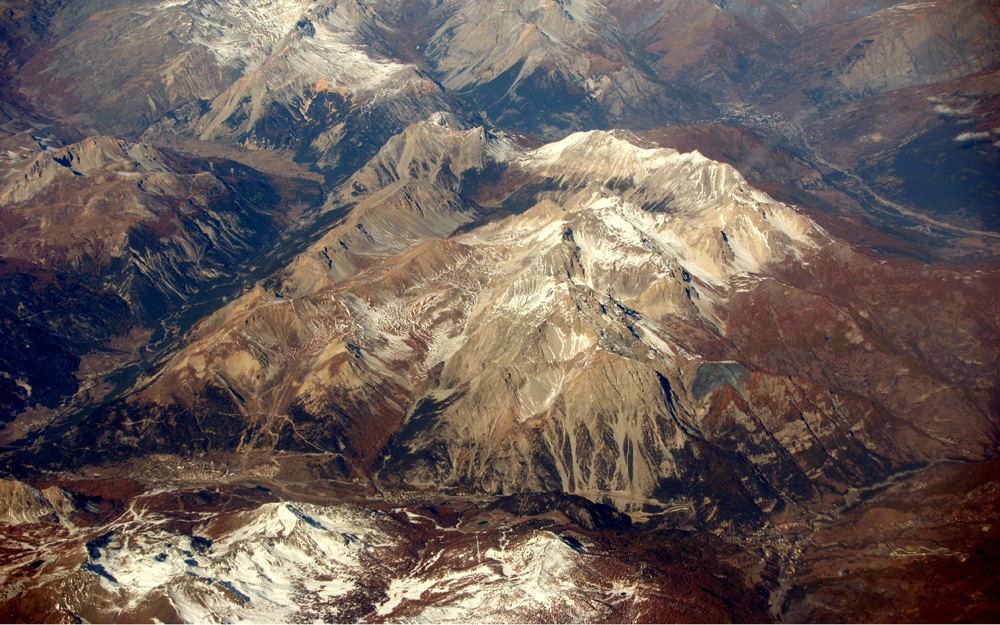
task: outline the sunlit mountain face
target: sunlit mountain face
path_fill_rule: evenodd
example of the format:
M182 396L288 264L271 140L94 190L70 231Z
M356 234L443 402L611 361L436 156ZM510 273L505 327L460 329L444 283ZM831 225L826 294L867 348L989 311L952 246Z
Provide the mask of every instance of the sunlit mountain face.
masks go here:
M998 6L981 0L503 0L138 0L0 0L0 620L8 622L757 622L994 621L1000 610L1000 28Z

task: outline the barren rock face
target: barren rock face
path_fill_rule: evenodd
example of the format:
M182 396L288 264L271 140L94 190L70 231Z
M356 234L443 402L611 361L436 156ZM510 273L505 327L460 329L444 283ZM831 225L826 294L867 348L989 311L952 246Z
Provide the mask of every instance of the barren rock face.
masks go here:
M995 526L1000 354L996 211L1000 134L997 16L984 2L508 0L320 2L207 0L41 2L0 4L0 446L0 620L17 621L530 621L982 620L997 611L990 542Z
M4 480L0 485L0 493L5 505L5 510L3 522L10 525L16 525L55 520L55 511L51 503L42 492L24 484L13 480Z

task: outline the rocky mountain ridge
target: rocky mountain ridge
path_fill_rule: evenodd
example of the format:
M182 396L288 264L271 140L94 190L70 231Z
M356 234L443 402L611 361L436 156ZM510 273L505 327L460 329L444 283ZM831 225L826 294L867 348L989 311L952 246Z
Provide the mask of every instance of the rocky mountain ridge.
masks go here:
M610 133L582 133L529 151L481 129L453 129L439 122L422 122L386 145L381 154L345 184L340 196L357 195L351 215L307 250L274 281L274 293L258 287L197 325L190 344L130 398L104 407L70 430L55 446L66 451L40 461L58 468L167 452L286 453L340 480L373 477L386 488L455 488L476 493L571 491L593 498L609 498L626 511L687 510L686 523L730 526L827 493L838 493L914 464L955 457L981 459L990 436L989 396L963 397L959 380L985 386L995 354L989 347L997 326L984 318L975 326L982 339L969 345L967 354L987 355L992 360L971 367L929 362L893 344L903 329L871 325L893 298L868 295L867 311L816 288L811 268L898 278L900 268L883 268L831 238L807 218L755 190L733 169L696 154L640 148ZM478 225L476 210L462 204L462 181L504 166L500 186L507 177L535 191L530 208ZM988 297L980 289L964 287L960 275L940 274L944 290L962 298ZM742 482L711 482L704 462L724 464ZM761 315L793 297L807 303L810 321L793 311ZM503 189L476 184L481 195L503 199ZM705 489L705 501L692 498L694 483ZM821 332L822 347L808 345Z

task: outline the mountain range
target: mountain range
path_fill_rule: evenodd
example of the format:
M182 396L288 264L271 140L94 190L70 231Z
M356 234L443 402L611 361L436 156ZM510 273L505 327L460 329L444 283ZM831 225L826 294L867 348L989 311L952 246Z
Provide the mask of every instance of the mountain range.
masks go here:
M1000 5L976 0L680 0L628 2L616 0L258 0L4 0L0 25L0 340L0 615L9 622L374 621L989 621L998 608L1000 291Z

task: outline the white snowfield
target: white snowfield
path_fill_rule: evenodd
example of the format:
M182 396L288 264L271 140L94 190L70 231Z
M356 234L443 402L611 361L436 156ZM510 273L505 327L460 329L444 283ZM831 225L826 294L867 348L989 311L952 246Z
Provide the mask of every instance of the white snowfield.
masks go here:
M640 601L642 593L656 591L628 579L600 573L592 564L601 561L548 530L503 527L480 533L436 526L431 535L414 533L417 525L426 533L428 519L406 510L407 523L390 512L378 512L347 505L324 506L286 502L265 504L239 513L203 514L191 535L167 528L173 519L135 506L87 544L84 563L72 575L80 592L66 592L61 605L75 613L88 604L111 596L126 614L142 613L145 606L168 604L182 621L196 623L259 623L319 621L404 622L459 622L550 619L575 621L599 619L618 603Z

